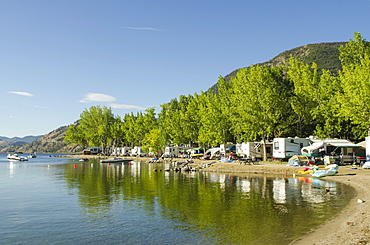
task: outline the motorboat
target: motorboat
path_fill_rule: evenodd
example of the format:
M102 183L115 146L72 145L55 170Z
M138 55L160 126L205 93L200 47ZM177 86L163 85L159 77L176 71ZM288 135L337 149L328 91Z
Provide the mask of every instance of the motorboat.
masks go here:
M28 158L36 158L36 154L34 153L30 153L32 154L29 154Z
M88 158L82 158L78 161L83 162L85 162L89 160Z
M28 161L28 158L23 156L19 156L19 155L15 153L16 154L8 154L7 157L9 160L14 161Z
M114 158L104 159L99 162L101 163L127 163L133 161L132 159L116 158L116 157Z
M332 176L337 174L339 166L336 164L331 164L326 167L325 166L325 170L319 170L312 174L312 177L321 178L327 176Z

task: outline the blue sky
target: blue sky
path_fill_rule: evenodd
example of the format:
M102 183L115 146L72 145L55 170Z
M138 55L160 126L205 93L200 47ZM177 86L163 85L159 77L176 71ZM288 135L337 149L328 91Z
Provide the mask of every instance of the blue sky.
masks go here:
M116 115L122 115L167 103L172 99L206 90L216 83L219 76L224 76L238 68L270 60L283 51L311 43L347 41L353 37L353 32L360 32L365 39L370 39L369 16L370 0L253 1L229 0L189 0L185 1L161 0L124 0L120 1L72 0L53 1L47 0L1 0L0 5L0 82L0 135L9 137L45 134L61 126L69 125L78 119L81 112L95 105L110 106Z

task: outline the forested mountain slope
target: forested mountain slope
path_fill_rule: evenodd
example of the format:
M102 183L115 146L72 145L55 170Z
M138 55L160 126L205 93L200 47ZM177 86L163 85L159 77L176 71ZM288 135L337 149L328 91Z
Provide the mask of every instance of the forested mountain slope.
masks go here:
M341 63L339 59L339 47L347 43L348 42L333 42L329 43L310 44L299 47L289 50L283 52L278 55L269 61L262 63L257 65L280 66L292 56L300 61L305 63L310 64L314 61L318 66L319 70L325 69L330 71L336 74L341 68ZM240 69L236 69L224 77L227 82L233 77L234 77L239 70ZM214 92L217 91L217 83L209 89Z

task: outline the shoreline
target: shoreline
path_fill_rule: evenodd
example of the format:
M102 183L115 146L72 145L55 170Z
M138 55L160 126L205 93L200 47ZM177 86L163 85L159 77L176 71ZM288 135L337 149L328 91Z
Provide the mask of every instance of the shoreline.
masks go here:
M337 181L349 185L355 189L355 194L353 199L338 213L318 227L302 236L291 243L300 245L311 244L319 245L324 244L370 244L370 222L367 221L370 219L370 169L366 170L361 168L353 169L351 164L346 166L340 166L337 175L324 177L328 180ZM215 172L235 174L260 174L283 175L288 177L301 176L309 177L311 175L301 175L296 172L303 167L286 166L286 163L259 162L253 165L243 165L236 162L217 162L210 160L201 160L195 159L191 166L196 167L202 166L202 164L213 163L209 167L200 169L199 171ZM103 159L108 157L87 156L79 155L68 155L62 157L79 158L90 158ZM133 160L149 161L151 158L139 157L140 158L133 157ZM173 158L172 161L183 161L184 159ZM361 200L364 202L357 202Z
M367 222L370 218L370 170L365 170L361 168L352 169L352 165L339 166L338 174L334 176L328 176L323 179L340 182L348 185L354 188L355 194L352 200L338 213L318 227L310 231L303 236L293 241L291 244L298 245L313 244L317 245L340 244L370 244L370 222ZM291 176L303 176L308 177L311 175L297 174L297 171L303 167L286 166L283 164L262 162L264 163L253 165L241 165L237 163L218 163L201 171L207 171L229 173L242 173L269 174ZM359 204L358 199L364 201Z

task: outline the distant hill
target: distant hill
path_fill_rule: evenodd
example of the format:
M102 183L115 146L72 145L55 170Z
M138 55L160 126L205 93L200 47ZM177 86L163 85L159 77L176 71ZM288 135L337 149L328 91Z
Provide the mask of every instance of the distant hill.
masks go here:
M5 148L11 146L17 146L27 144L32 142L42 137L42 135L38 135L40 136L33 136L19 137L7 138L9 137L0 136L0 149L3 148Z
M261 63L255 65L280 66L292 56L298 60L307 64L311 64L313 61L317 64L320 71L323 69L328 70L334 73L338 73L339 70L341 70L341 63L339 59L339 47L346 44L348 42L333 42L329 43L310 44L288 50L281 53L269 61ZM228 82L231 78L235 76L240 68L233 71L223 78ZM211 87L209 91L215 92L217 91L217 83Z
M80 152L82 149L78 146L68 146L64 141L64 137L67 130L69 126L63 126L45 135L30 143L24 145L18 146L20 145L14 145L1 149L0 152L7 152L16 151L28 153L36 152L39 153L69 153Z

